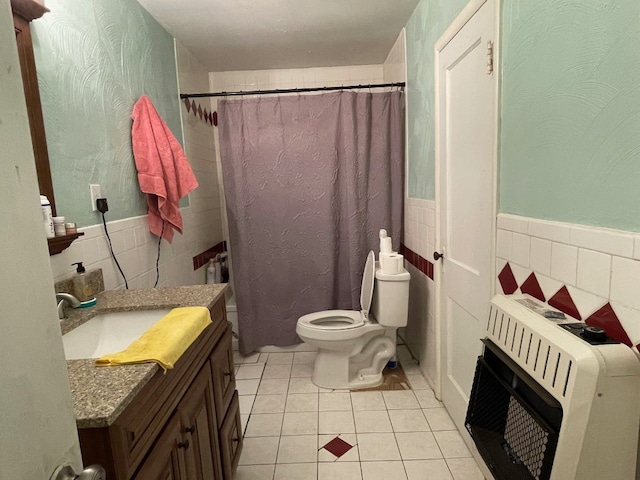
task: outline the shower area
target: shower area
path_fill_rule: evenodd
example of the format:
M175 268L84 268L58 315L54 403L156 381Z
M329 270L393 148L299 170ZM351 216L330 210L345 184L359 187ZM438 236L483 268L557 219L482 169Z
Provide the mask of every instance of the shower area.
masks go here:
M224 194L222 198L223 222L229 256L230 284L227 307L241 353L246 354L269 347L286 347L301 343L294 330L297 319L306 313L333 308L360 310L359 293L363 265L369 250L377 250L379 229L384 227L390 232L395 250L400 246L402 228L404 169L404 84L383 84L374 77L364 85L344 85L319 88L265 88L260 92L235 93L224 88L225 95L213 96L212 109L215 113L216 154L220 161L218 173Z

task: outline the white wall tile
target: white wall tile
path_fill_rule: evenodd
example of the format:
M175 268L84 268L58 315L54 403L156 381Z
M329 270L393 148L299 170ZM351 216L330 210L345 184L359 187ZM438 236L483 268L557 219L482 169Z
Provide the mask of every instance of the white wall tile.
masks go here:
M571 244L582 247L614 255L622 256L630 258L633 256L635 238L633 234L610 230L584 227L574 226L571 229Z
M524 267L529 267L530 247L530 236L517 233L513 233L512 260L518 264Z
M535 237L531 237L531 244L530 267L536 272L549 276L551 271L551 241Z
M640 283L640 261L613 256L610 299L613 301L629 307L640 309L640 290L638 287Z
M506 260L511 260L512 256L513 233L509 231L501 229L497 229L496 250L496 255Z
M565 224L558 222L554 222L536 219L530 219L529 224L529 229L528 231L529 235L561 243L570 243L571 227L569 224Z
M580 288L605 298L609 298L611 271L611 256L607 254L602 253L580 248L578 256L577 285Z
M640 260L640 235L636 235L635 239L634 252L634 258Z
M553 242L552 246L551 267L551 277L571 285L575 285L577 276L577 257L578 251L577 247L562 244Z
M527 218L515 215L507 214L500 214L498 217L498 228L500 228L514 232L525 234L529 233L528 232L528 228L529 222Z
M615 302L611 302L612 307L629 338L635 346L640 345L640 309L633 309Z

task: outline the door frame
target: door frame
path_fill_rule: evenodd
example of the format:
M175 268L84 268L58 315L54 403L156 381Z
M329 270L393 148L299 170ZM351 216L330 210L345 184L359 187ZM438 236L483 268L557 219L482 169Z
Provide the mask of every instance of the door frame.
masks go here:
M441 198L442 191L441 178L443 157L443 149L441 143L441 133L440 114L441 108L439 91L443 80L440 75L439 65L441 52L488 0L471 0L454 20L434 45L434 80L435 110L434 114L435 136L435 245L436 251L442 251L441 233L443 229L442 225ZM494 98L495 106L494 122L496 135L493 140L492 187L491 263L490 272L490 292L495 293L496 236L498 203L498 153L500 133L500 86L501 82L500 71L500 38L501 0L494 0L494 26L493 73L496 77ZM443 276L442 267L442 261L434 261L435 293L435 327L436 363L435 394L438 399L442 399L443 358L442 335L443 330L442 287Z

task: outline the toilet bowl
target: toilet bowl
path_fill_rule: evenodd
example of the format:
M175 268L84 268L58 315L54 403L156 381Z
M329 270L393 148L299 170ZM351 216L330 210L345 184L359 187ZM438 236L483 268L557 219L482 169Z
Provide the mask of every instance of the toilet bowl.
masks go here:
M330 310L308 314L299 318L295 331L302 340L318 349L311 382L323 388L340 389L366 388L379 385L383 381L382 372L385 366L395 353L395 329L406 325L408 312L408 297L410 274L406 271L393 275L383 274L376 266L374 253L371 251L368 256L363 275L361 293L361 310Z

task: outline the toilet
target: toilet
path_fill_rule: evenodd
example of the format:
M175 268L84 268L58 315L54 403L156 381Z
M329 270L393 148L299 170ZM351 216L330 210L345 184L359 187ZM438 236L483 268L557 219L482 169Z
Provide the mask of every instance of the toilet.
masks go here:
M388 361L395 355L396 349L395 335L397 329L407 325L409 285L410 275L403 267L402 272L395 274L384 274L376 264L374 254L372 250L367 257L362 281L361 296L361 310L330 310L308 314L299 318L296 328L296 334L305 342L318 349L311 381L317 386L330 389L350 389L374 387L382 383L383 379L382 372Z

